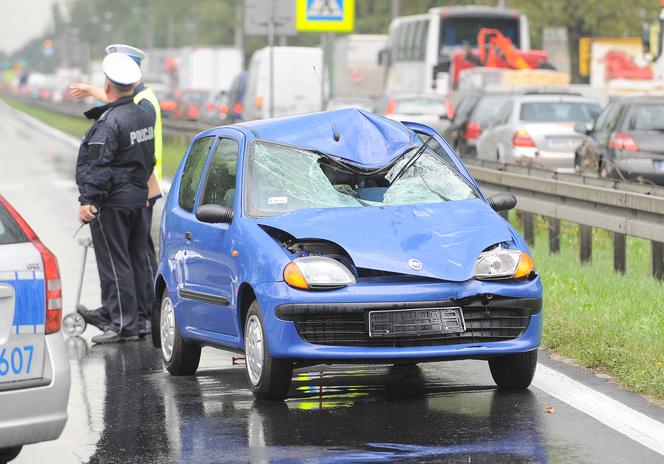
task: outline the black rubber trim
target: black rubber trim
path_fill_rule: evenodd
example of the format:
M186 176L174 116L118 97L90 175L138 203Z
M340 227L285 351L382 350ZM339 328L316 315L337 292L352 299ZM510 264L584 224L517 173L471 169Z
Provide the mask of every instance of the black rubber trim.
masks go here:
M284 320L296 320L301 316L312 314L344 314L363 313L367 310L393 310L422 308L465 307L483 307L488 309L509 308L517 308L525 310L531 315L539 313L542 308L542 298L510 298L506 297L478 295L474 297L451 300L425 301L395 302L344 303L298 304L284 304L276 307L276 316Z
M209 294L207 293L199 292L183 289L179 289L178 294L181 298L190 299L196 300L208 303L216 304L224 306L228 306L229 302L228 298Z

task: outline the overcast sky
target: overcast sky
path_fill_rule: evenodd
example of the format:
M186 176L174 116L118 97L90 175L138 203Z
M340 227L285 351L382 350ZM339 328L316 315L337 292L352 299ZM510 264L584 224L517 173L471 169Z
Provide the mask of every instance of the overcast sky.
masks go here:
M0 50L7 52L12 52L19 48L30 39L43 33L48 25L52 25L51 14L51 5L56 2L66 4L66 0L0 0Z

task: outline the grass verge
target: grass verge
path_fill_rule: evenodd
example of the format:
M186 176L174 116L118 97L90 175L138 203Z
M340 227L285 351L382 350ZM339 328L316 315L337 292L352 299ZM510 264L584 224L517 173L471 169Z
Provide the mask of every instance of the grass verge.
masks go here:
M23 100L7 95L2 95L2 99L12 107L25 113L45 123L75 137L80 138L84 135L91 125L91 121L79 118L62 115L33 106ZM180 136L176 137L164 136L163 157L163 175L167 177L172 177L177 169L178 165L188 146L189 138ZM84 111L83 106L81 111Z
M540 217L536 225L536 244L530 248L538 271L542 276L545 292L543 346L572 359L589 368L603 371L615 376L623 386L634 391L650 394L664 400L664 283L654 280L650 274L650 243L644 240L627 237L627 274L621 275L612 272L612 242L610 233L600 230L593 230L593 258L591 263L581 265L578 258L578 234L576 225L563 222L561 226L561 253L553 254L548 253L547 224ZM60 115L31 106L15 98L2 96L8 104L52 126L77 137L81 137L90 125L87 121ZM173 176L188 144L187 137L166 137L164 141L164 175ZM511 222L522 232L517 216L514 212L510 217Z
M623 275L613 273L612 234L603 230L593 230L593 255L591 264L581 264L578 257L578 230L576 225L563 222L561 226L561 253L551 255L548 250L547 223L539 217L536 226L535 245L531 247L536 267L542 276L544 288L544 326L543 345L590 368L609 373L625 387L634 391L651 394L659 399L664 399L664 283L651 278L650 257L650 242L628 236L627 245L627 273ZM515 213L509 220L523 231Z

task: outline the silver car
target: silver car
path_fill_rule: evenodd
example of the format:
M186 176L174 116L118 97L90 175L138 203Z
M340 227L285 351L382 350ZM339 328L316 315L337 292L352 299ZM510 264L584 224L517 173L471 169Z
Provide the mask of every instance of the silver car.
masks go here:
M579 96L561 94L557 95L545 94L528 94L516 97L503 105L488 123L488 127L483 131L477 142L478 159L490 160L546 168L564 172L574 172L574 154L582 139L582 135L574 130L575 122L592 123L601 111L600 105L593 100Z
M58 438L66 423L70 381L70 370L63 337L61 331L62 301L60 277L57 259L43 244L29 226L0 194L0 464L16 458L23 445Z

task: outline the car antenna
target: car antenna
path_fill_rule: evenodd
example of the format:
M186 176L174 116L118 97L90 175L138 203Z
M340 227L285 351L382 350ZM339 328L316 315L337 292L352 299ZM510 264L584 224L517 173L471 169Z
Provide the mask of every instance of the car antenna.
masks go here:
M323 99L323 106L324 104L323 110L326 111L328 110L329 102L327 99L325 89L322 81L315 65L313 65L313 71L319 83L321 90L321 95Z
M324 86L319 74L315 65L311 67L313 67L313 71L318 81L321 88L321 95L323 96L324 104L324 110L327 111L329 106L329 102L325 96L325 91ZM332 128L334 141L337 142L340 140L341 136L335 125L334 121L330 121Z

